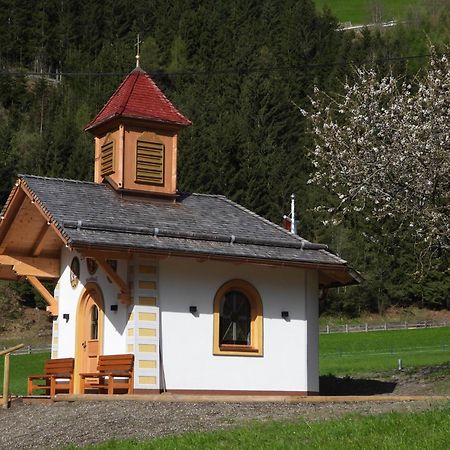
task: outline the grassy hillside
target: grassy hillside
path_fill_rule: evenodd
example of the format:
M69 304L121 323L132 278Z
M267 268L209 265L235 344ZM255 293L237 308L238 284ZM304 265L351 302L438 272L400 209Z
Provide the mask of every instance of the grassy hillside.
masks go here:
M395 369L398 363L398 359L402 359L405 368L441 364L450 361L450 327L445 328L391 331L384 331L364 333L336 334L324 335L320 336L320 366L321 374L327 374L331 373L336 375L361 374L391 369Z
M403 18L407 15L408 9L417 3L413 0L364 0L314 0L320 10L327 5L341 22L352 22L352 24L364 24L374 22L373 13L374 5L381 5L382 17L383 21L398 20Z

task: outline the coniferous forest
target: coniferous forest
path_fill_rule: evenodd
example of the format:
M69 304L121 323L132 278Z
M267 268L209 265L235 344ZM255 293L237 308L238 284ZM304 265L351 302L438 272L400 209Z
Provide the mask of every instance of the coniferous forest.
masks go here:
M329 193L308 182L312 169L308 153L314 144L308 120L299 111L299 107L308 110L314 86L326 92L339 93L344 83L352 80L354 66L376 66L381 73L404 77L412 82L427 68L430 43L440 51L447 51L450 35L450 10L448 1L429 1L412 8L407 21L389 29L373 28L354 31L336 31L338 23L329 10L319 10L311 0L102 0L36 0L32 1L0 0L0 200L3 204L18 174L22 173L88 180L93 178L93 138L82 129L100 109L135 63L137 34L141 39L141 65L179 109L192 120L193 125L182 132L179 143L178 188L184 191L223 194L278 224L289 210L291 192L296 194L299 235L313 241L326 243L362 273L366 281L360 286L331 291L322 300L323 311L357 315L362 309L381 312L389 305L450 308L449 253L436 252L424 262L420 257L421 247L407 238L392 237L396 224L371 224L355 213L338 226L327 225L323 213L314 209L330 202Z

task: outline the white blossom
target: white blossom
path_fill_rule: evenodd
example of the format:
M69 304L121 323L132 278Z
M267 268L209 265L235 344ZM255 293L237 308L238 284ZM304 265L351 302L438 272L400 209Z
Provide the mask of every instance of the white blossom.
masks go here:
M373 69L356 68L354 85L344 84L342 95L332 98L316 88L312 101L313 111L310 116L317 146L310 153L315 170L309 181L318 184L334 192L340 204L338 209L343 215L348 211L366 211L365 221L393 218L405 226L416 238L429 245L440 244L445 248L449 247L450 198L450 65L447 57L438 58L433 49L428 73L413 86L391 76L381 77ZM327 207L328 213L336 215L336 208Z

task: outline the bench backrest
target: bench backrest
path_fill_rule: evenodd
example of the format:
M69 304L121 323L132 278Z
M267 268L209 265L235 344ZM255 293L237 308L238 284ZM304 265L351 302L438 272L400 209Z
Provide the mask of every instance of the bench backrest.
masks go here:
M97 369L98 373L113 372L133 373L134 355L132 354L120 354L118 355L100 355L98 362Z
M46 361L44 367L44 371L46 375L59 374L73 374L74 368L74 358L62 358L58 359L50 359Z

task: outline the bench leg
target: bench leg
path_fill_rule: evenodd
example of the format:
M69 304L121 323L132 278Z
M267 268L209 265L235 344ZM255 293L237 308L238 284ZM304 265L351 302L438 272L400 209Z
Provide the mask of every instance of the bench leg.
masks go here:
M110 376L108 378L108 395L112 395L114 392L114 378Z
M53 378L51 378L50 381L50 397L53 398L55 396L56 392L56 380Z
M33 389L33 384L32 380L28 379L27 386L27 395L30 396L32 395Z

